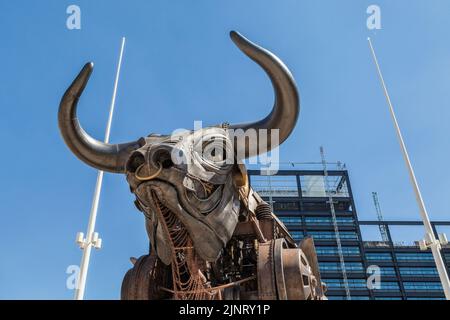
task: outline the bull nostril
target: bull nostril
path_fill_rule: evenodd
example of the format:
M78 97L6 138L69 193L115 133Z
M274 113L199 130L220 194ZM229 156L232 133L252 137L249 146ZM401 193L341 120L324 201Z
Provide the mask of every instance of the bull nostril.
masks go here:
M162 149L164 150L159 150L155 152L153 159L154 162L156 163L160 163L163 168L166 169L172 167L174 164L171 158L171 156L170 151Z
M127 171L133 173L137 170L137 168L141 166L145 161L145 160L144 156L140 153L139 152L135 152L130 158L127 163L126 168Z

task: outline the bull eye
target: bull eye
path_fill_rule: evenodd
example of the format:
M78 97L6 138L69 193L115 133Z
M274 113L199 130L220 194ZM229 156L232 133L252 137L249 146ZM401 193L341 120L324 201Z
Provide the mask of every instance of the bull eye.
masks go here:
M216 148L213 148L210 154L211 154L211 158L215 161L224 161L226 158L226 149L222 148L220 151Z
M186 158L184 153L182 149L178 149L177 151L173 152L172 153L172 161L175 163L173 164L181 165L186 163Z
M205 160L214 162L219 163L224 162L227 158L227 154L226 145L225 141L223 141L219 139L211 139L211 140L204 142L202 146L203 152L203 157Z

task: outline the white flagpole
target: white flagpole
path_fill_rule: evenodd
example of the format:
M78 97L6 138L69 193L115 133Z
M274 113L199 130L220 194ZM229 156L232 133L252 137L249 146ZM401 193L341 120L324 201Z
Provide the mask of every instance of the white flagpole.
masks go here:
M447 301L450 300L450 282L447 273L446 267L440 252L441 246L440 241L436 239L425 206L409 157L394 111L380 68L378 62L371 40L368 38L369 45L384 92L385 97L387 101L392 119L395 127L400 146L409 175L423 222L426 231L425 240L421 240L421 249L426 249L431 248L431 249Z
M78 280L74 298L76 300L83 300L85 289L90 257L92 246L99 250L101 246L101 240L98 236L98 232L95 232L95 227L99 201L104 171L99 170L98 172L96 184L90 214L86 237L85 239L83 233L77 233L77 242L83 251ZM118 84L125 42L125 36L122 40L119 58L115 80L109 115L106 129L104 142L108 144L110 135L112 121L114 110Z

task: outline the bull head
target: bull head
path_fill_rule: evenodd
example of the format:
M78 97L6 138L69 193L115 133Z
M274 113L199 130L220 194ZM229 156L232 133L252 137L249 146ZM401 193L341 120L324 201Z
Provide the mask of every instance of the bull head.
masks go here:
M82 129L76 114L77 103L93 70L93 63L87 63L65 93L60 104L58 119L60 130L66 144L79 159L92 167L105 171L125 174L130 185L131 190L136 196L136 205L145 214L148 234L159 258L166 264L176 263L174 248L187 247L192 246L201 259L213 262L230 239L237 224L241 208L241 200L236 176L245 175L243 167L235 164L241 160L235 155L242 154L241 158L254 156L276 147L288 137L294 128L299 114L299 98L294 79L285 65L275 55L251 42L232 30L230 37L241 51L262 67L271 80L275 94L275 101L272 111L262 120L240 124L214 126L194 131L186 131L170 135L153 135L130 142L119 144L103 143L91 137ZM267 149L251 148L251 143L260 146L261 135L256 136L256 141L247 141L241 146L244 152L237 152L239 147L234 137L229 134L230 129L252 129L267 133ZM278 130L278 140L272 139L271 130ZM232 163L225 160L231 158L236 160Z

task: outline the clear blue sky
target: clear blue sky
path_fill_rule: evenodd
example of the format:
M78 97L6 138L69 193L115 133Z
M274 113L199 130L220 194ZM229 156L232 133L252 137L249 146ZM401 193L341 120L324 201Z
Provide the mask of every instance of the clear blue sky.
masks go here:
M127 42L111 138L115 142L131 140L152 132L169 133L176 128L192 128L194 120L202 120L204 124L245 121L264 116L271 109L273 93L265 74L233 45L228 36L230 30L235 29L274 52L289 66L299 85L302 100L299 124L289 139L281 148L281 161L319 161L319 146L324 145L329 160L341 160L347 164L360 218L375 219L370 191L378 191L385 219L418 219L418 213L392 125L367 44L367 35L372 37L430 215L434 219L448 219L450 141L449 136L450 108L450 44L448 40L450 1L298 1L209 1L48 1L36 1L0 1L1 62L0 83L0 134L2 143L0 181L0 235L0 298L54 299L71 299L74 293L65 287L67 265L80 263L81 252L74 243L76 232L85 230L97 171L82 163L71 154L60 137L57 125L57 110L62 94L84 63L91 60L95 62L95 70L80 104L79 117L86 130L99 139L103 137L121 36L127 36ZM123 275L130 266L129 257L144 254L148 247L142 216L134 207L124 176L106 174L96 229L104 240L104 249L93 253L86 294L87 299L118 299ZM370 31L366 28L366 7L375 2L382 9L382 30ZM79 4L82 14L82 30L66 29L66 7L71 4Z

